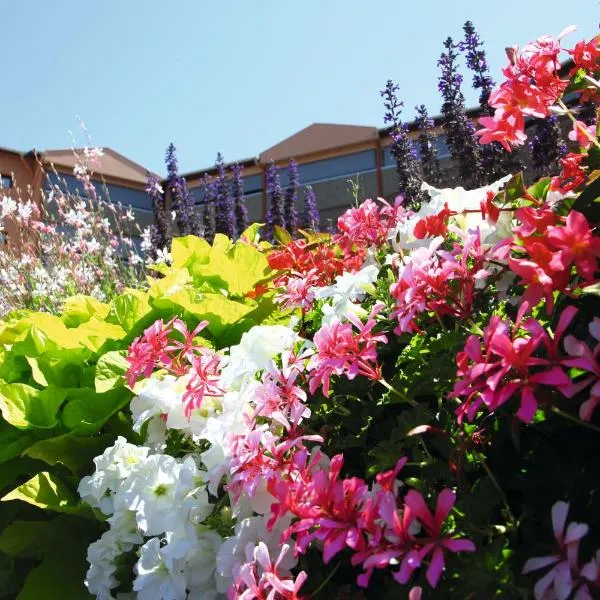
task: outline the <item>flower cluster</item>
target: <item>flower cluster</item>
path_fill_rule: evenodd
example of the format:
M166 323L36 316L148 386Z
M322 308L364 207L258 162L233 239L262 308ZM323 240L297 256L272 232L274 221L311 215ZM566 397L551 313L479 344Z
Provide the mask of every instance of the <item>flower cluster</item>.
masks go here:
M535 584L534 593L536 600L552 597L559 598L567 598L575 591L574 598L582 600L593 599L600 590L600 549L596 554L587 564L581 565L579 561L579 542L589 532L588 524L572 522L566 525L569 506L567 502L559 501L552 506L552 521L557 548L557 553L548 556L532 558L527 561L523 568L523 573L530 573L551 566L553 567Z
M512 571L547 570L534 587L535 598L594 598L599 592L598 554L586 563L579 560L579 543L588 532L587 524L566 524L567 500L594 518L596 507L598 408L600 404L600 321L594 301L600 269L600 243L589 207L575 191L588 181L584 168L555 182L545 179L526 190L520 173L476 189L439 189L424 182L420 191L426 198L418 210L370 198L341 215L334 235L305 232L296 240L281 234L278 246L245 240L264 252L273 277L259 280L243 299L247 317L225 329L202 303L208 295L201 286L197 301L179 315L166 315L162 302L155 322L129 345L125 378L134 395L129 404L134 431L145 445L130 445L122 438L95 461L96 469L78 487L83 500L106 516L107 530L89 548L88 590L104 599L129 588L143 598L241 598L302 600L325 593L337 598L364 592L374 597L519 597L527 581ZM519 70L527 64L556 78L556 41L545 38L515 55L510 77L525 86ZM545 543L534 523L551 505L557 549L547 556L532 558ZM453 43L442 65L457 95ZM264 323L254 303L260 296L277 308ZM471 60L481 62L475 38L471 39ZM275 166L271 167L272 191L279 195ZM591 49L577 50L584 62ZM590 131L577 140L584 146Z
M55 171L45 174L51 187L50 192L41 192L41 199L36 199L31 188L25 194L16 186L16 195L0 197L0 235L7 239L0 249L0 316L5 316L15 310L24 308L52 312L59 310L65 298L77 294L90 295L100 301L105 301L126 287L135 287L143 277L145 260L152 256L151 230L142 233L136 224L133 210L111 200L106 187L99 184L96 172L103 155L102 149L86 146L82 151L74 150L75 165L74 174L81 192L75 191L68 181ZM142 238L142 252L138 252L134 240Z
M509 65L502 70L506 79L489 97L489 105L495 109L493 117L481 117L480 122L484 128L477 132L483 145L492 141L500 142L508 151L514 145L522 145L526 139L525 128L525 118L531 116L541 118L549 116L555 104L560 103L560 99L570 80L560 77L560 55L563 51L561 39L574 31L575 27L568 27L556 37L545 35L521 48L514 47L507 50ZM598 49L598 39L595 38L588 43L582 42L572 50L566 50L572 55L575 65L575 70L581 69L593 73L597 70L600 53ZM579 128L587 138L591 139L583 123Z

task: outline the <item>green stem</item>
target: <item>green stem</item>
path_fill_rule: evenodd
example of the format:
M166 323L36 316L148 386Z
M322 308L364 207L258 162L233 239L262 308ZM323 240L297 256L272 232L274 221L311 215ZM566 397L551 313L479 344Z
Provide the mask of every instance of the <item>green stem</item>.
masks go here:
M510 518L513 525L516 523L515 519L513 515L504 492L495 476L485 461L483 461L479 464L481 464L492 483L501 495L504 506Z
M556 414L568 420L581 426L585 427L594 431L600 433L600 428L590 423L583 421L567 412L563 411L556 406L552 406L551 410Z
M337 571L341 565L341 562L338 562L337 564L331 571L326 578L318 587L315 591L311 593L308 597L311 598L317 595L329 582L333 576Z
M600 150L600 142L586 130L581 128L577 122L577 120L569 109L563 102L560 98L558 101L559 106L564 110L567 115L571 120L574 123L575 127L585 134L591 142L593 144Z
M589 75L585 75L584 78L584 79L595 87L599 89L600 89L600 82L599 82L595 79Z
M392 386L382 377L379 380L380 383L390 391L409 404L415 408L418 404L416 401L408 397L400 392Z

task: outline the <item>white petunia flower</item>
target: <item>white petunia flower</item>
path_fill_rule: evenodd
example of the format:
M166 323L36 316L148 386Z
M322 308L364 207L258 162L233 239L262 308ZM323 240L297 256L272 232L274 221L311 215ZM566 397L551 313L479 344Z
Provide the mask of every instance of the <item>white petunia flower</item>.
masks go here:
M135 566L136 577L133 583L133 590L138 592L138 600L184 600L186 596L186 578L183 572L183 564L178 565L177 568L170 570L165 562L161 549L159 538L153 537L140 548L140 557Z
M173 508L173 503L177 481L182 466L171 456L157 454L149 456L142 466L124 482L122 492L123 500L128 509L136 512L136 518L139 528L147 535L157 535L165 531L165 522Z
M346 272L336 277L335 284L315 290L315 298L332 299L329 303L323 304L323 323L328 324L335 318L343 321L349 312L360 317L365 316L366 312L357 301L362 300L369 286L377 280L379 269L376 265L371 264L354 273Z

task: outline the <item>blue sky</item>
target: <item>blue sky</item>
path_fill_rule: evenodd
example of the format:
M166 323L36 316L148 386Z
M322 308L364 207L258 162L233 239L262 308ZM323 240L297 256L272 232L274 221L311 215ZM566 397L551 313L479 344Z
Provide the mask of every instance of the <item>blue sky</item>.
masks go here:
M477 0L369 0L316 0L286 1L123 0L36 2L0 0L3 54L0 145L24 150L69 147L69 130L78 135L77 115L83 119L96 145L109 146L150 169L163 173L164 149L173 140L184 172L212 165L219 150L228 161L251 157L315 121L383 126L379 92L389 77L401 85L400 95L405 103L404 120L412 120L416 103L425 103L432 114L438 114L441 103L437 90L437 62L445 37L461 38L463 21L471 19L485 41L492 73L498 80L506 46L522 44L544 33L558 34L568 23L580 26L572 41L597 34L600 10L599 0ZM476 93L464 86L468 105L476 104Z

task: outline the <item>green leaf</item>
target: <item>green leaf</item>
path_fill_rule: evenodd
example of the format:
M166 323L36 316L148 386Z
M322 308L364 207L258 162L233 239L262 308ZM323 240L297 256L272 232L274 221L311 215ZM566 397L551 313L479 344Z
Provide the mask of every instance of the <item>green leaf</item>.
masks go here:
M228 299L221 293L202 293L199 300L192 299L190 290L183 290L167 298L157 299L154 303L156 307L168 308L174 305L176 313L178 307L184 309L199 320L207 319L209 324L207 329L215 336L219 336L227 327L239 321L255 309L256 303L247 304Z
M188 236L178 237L173 240L171 249L172 263L172 268L179 269L188 267L196 263L203 263L208 262L211 249L210 244L204 239L190 235L189 234Z
M160 298L169 297L183 290L192 279L188 270L184 268L180 269L172 269L171 272L161 279L148 278L150 287L149 292L151 298Z
M107 446L114 440L114 436L106 435L95 437L81 437L72 432L63 435L39 441L27 448L23 454L32 458L41 460L50 465L59 463L64 465L75 475L84 473L91 464L94 457L102 453Z
M109 315L107 317L107 322L118 324L127 332L132 332L139 322L151 313L151 308L149 302L148 294L138 290L127 290L113 300Z
M22 431L14 427L0 419L0 464L1 464L13 458L21 455L22 451L31 445L33 438L30 434Z
M125 357L126 351L112 351L105 354L100 357L97 363L95 373L95 386L96 392L101 393L108 391L119 385L124 383L123 377L129 367L129 363Z
M66 395L65 390L58 388L48 388L41 391L27 385L18 383L0 385L0 410L5 420L13 426L21 429L42 428L51 428L56 426L57 422L56 412L65 399Z
M14 566L14 560L0 551L0 597L5 597L9 596L13 599L15 593L19 591L19 587Z
M111 323L93 317L88 321L81 325L75 330L79 336L80 344L95 353L109 340L120 340L125 337L126 333L124 329L119 325Z
M90 320L94 316L103 319L108 315L109 309L109 305L101 302L93 297L79 294L68 298L64 302L62 319L67 327L75 327Z
M596 283L586 287L582 289L582 293L585 294L590 294L598 296L600 296L600 283Z
M20 558L39 558L52 549L60 538L62 532L60 526L58 526L52 521L17 521L7 526L0 534L0 550L9 556Z
M523 176L521 172L519 172L510 179L506 185L504 193L505 195L505 203L508 204L513 202L518 199L523 197L526 193L523 180Z
M41 464L36 460L29 458L18 457L5 462L0 469L0 492L9 489L14 489L16 486L21 476L26 475L30 477L39 471Z
M85 575L87 568L85 557L85 549L74 540L70 538L66 538L56 545L55 551L46 554L41 564L30 572L16 600L92 600L92 596L88 592L84 584Z
M39 364L38 359L31 357L26 357L26 359L31 368L33 380L39 385L44 387L48 387L48 382L44 373Z
M243 243L237 242L231 253L231 259L234 267L227 279L229 286L229 290L232 294L243 295L254 289L257 284L266 280L271 270L265 255L254 247Z
M535 184L531 186L527 189L527 193L533 197L537 200L544 201L547 195L548 190L551 180L550 178L540 178Z
M69 429L82 434L91 434L99 431L106 421L130 402L133 393L122 386L100 394L91 389L68 390L68 402L62 412L62 422Z
M278 225L275 225L274 230L274 236L277 241L284 245L287 245L294 240L291 235L287 230L283 228Z
M79 515L94 519L94 514L89 507L79 503L75 493L55 475L47 471L39 473L1 498L1 501L19 500L40 508L62 513Z
M210 254L210 260L205 263L194 263L189 267L197 287L207 282L212 285L214 291L227 290L230 295L244 296L255 287L257 283L265 280L268 276L270 269L264 253L250 245L239 241L231 247L228 238L223 239L227 241L227 245L223 242L212 246Z
M253 223L240 235L240 239L241 239L247 243L252 244L257 242L259 238L259 233L260 229L263 224L259 223Z
M576 210L583 213L590 222L595 223L600 221L600 178L597 178L583 190L576 200L571 210Z

